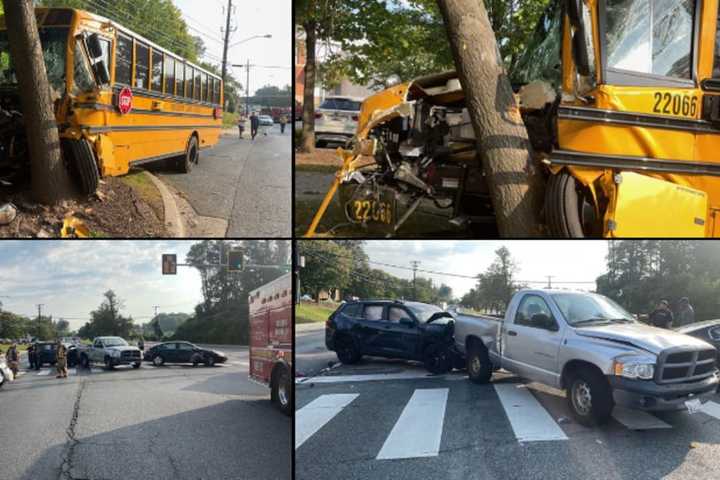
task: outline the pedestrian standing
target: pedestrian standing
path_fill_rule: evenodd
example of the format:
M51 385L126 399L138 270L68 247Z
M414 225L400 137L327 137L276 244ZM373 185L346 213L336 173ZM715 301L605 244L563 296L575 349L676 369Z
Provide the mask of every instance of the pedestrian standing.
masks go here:
M27 351L28 353L28 357L29 369L35 369L35 367L37 363L37 345L33 343L29 346Z
M654 311L649 315L649 323L654 326L668 329L672 327L673 321L673 315L669 307L669 302L666 300L661 300Z
M14 376L17 376L19 365L19 353L17 350L17 344L13 343L8 349L6 356L9 367L13 373Z
M246 120L244 116L241 113L238 118L239 137L242 141L245 128L245 124Z
M252 114L250 118L251 124L251 134L252 140L254 140L258 133L259 126L260 122L259 121L259 117L257 116L257 112L252 112Z
M676 322L677 326L683 326L691 324L695 322L694 309L690 303L688 297L681 297L679 304L679 308L676 317Z
M284 134L286 125L288 123L288 119L287 116L283 115L280 118L281 135L282 134Z
M56 378L67 378L67 352L65 347L60 340L57 341L56 356L56 363L57 373Z
M142 335L138 341L138 348L142 351L144 351L144 340Z

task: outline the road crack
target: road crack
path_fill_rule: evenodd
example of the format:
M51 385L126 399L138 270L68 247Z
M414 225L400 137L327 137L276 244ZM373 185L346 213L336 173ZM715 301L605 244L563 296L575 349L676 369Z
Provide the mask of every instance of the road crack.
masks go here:
M75 431L79 415L80 405L81 400L86 384L86 380L81 381L77 391L70 424L66 430L67 441L66 448L60 470L59 480L79 480L72 476L73 464L73 459L76 447L81 443L77 440Z

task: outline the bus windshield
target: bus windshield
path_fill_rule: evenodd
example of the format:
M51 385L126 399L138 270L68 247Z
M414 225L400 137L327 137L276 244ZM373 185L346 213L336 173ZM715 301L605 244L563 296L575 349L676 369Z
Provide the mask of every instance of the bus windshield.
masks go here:
M68 34L68 29L63 28L40 29L40 37L43 48L45 64L50 85L58 92L64 92L66 85L66 54ZM10 54L8 37L6 31L0 31L0 87L17 86L17 81L14 67L10 59Z

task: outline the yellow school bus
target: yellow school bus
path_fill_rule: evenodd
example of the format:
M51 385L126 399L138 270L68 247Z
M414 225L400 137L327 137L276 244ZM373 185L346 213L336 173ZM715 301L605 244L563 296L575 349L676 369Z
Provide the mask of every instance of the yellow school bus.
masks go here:
M718 0L551 0L525 52L510 73L537 161L547 181L543 212L546 235L560 237L720 237L720 37ZM422 199L434 200L460 226L472 221L492 223L494 213L482 165L483 159L475 153L475 140L460 82L454 71L422 78L390 88L365 100L352 150L340 152L345 163L306 235L313 236L332 198L337 190L349 222L393 234ZM353 174L369 155L376 163L361 175Z
M187 174L199 160L200 151L218 144L222 126L223 84L219 77L110 20L81 10L65 9L35 9L48 76L51 87L64 158L81 191L88 194L95 191L101 177L125 175L133 166L165 159L175 159L175 164L180 171ZM0 109L7 111L21 111L4 19L0 16ZM23 161L17 158L4 161Z

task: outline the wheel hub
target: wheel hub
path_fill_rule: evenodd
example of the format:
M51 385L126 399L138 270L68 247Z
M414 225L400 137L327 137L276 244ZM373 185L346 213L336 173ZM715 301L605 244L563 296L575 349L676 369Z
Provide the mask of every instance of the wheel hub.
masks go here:
M586 382L582 381L578 381L573 385L572 397L573 403L579 414L586 415L590 413L592 406L592 398L590 389Z

